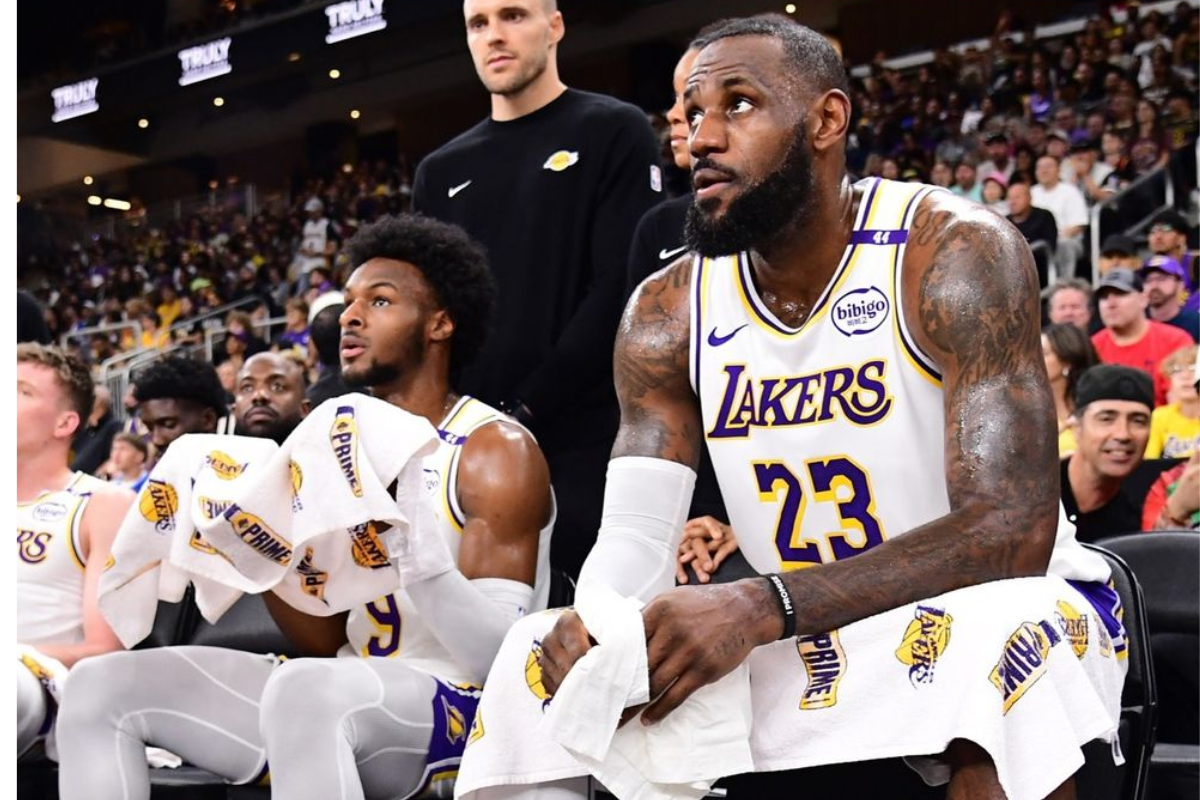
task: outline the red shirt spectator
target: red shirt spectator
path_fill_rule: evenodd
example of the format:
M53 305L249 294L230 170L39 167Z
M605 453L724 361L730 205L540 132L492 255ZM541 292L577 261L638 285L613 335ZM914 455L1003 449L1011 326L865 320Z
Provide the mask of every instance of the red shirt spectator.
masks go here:
M1151 375L1154 381L1156 405L1165 405L1170 381L1160 373L1159 365L1163 358L1178 349L1193 344L1191 337L1181 329L1145 318L1147 302L1142 290L1141 277L1132 271L1124 268L1110 270L1096 290L1100 311L1105 328L1091 338L1102 362L1125 365L1145 371Z

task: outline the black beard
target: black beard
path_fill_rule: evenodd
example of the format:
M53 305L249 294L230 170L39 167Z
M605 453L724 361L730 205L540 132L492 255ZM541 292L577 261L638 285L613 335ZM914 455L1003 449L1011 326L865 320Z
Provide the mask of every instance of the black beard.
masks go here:
M375 386L391 384L401 376L402 372L399 366L392 364L381 364L376 362L372 364L363 371L355 374L349 374L343 371L342 376L344 382L348 387L360 389L369 389Z
M780 167L756 184L751 186L730 203L724 216L718 220L710 219L695 201L689 206L685 222L685 239L690 250L710 258L728 255L760 247L777 235L784 226L808 214L814 198L812 162L803 128L798 128Z

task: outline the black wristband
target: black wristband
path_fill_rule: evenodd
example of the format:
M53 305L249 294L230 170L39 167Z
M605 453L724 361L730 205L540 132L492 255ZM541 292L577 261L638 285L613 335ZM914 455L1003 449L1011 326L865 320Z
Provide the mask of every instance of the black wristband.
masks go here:
M783 616L783 631L780 640L791 638L795 636L796 622L794 605L791 596L779 575L772 573L763 576L773 591L779 603Z

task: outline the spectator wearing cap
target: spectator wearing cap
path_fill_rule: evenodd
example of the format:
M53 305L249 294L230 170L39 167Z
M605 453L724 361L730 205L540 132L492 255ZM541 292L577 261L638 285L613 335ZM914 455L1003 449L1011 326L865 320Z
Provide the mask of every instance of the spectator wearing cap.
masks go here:
M1092 294L1091 285L1085 280L1079 278L1059 279L1050 288L1047 300L1047 315L1051 324L1071 324L1089 336L1093 333Z
M307 290L309 273L316 267L328 267L329 261L336 251L338 236L336 228L324 215L324 205L320 199L312 197L305 204L304 209L308 217L303 227L302 239L293 263L299 288L297 293L302 295Z
M1154 393L1150 378L1143 371L1120 365L1102 364L1085 371L1077 385L1074 418L1076 451L1061 464L1061 494L1066 515L1077 527L1076 536L1079 541L1090 542L1112 535L1140 530L1142 503L1156 473L1140 469L1148 440Z
M1014 163L1009 152L1009 141L1007 135L1003 132L994 132L987 135L985 142L987 160L978 165L978 173L986 176L995 173L1001 174L1007 181L1011 180L1014 168Z
M1184 270L1185 278L1188 283L1189 296L1184 303L1184 308L1194 311L1200 309L1200 292L1197 292L1197 266L1200 260L1196 253L1186 251L1189 227L1183 215L1172 209L1166 209L1161 211L1152 218L1148 231L1148 244L1152 254L1170 256L1180 263Z
M1169 403L1155 408L1151 421L1150 436L1145 455L1146 459L1167 458L1190 458L1200 445L1200 396L1196 388L1196 374L1197 346L1193 345L1176 351L1163 359L1160 369L1171 385Z
M1083 254L1083 232L1088 223L1087 205L1082 193L1072 185L1060 181L1060 161L1052 155L1045 155L1037 160L1035 170L1037 184L1031 188L1031 199L1034 206L1048 210L1054 217L1057 228L1058 238L1056 244L1054 261L1060 277L1071 277L1075 274L1076 264Z
M955 194L978 203L982 203L982 187L978 181L975 163L972 158L966 157L955 167L955 183L951 188L951 192Z
M1039 285L1044 287L1048 285L1049 263L1054 254L1058 239L1057 224L1051 211L1036 207L1032 203L1030 187L1025 182L1015 181L1009 186L1006 198L1009 206L1008 218L1033 248L1033 253L1039 279ZM1040 242L1042 246L1034 247Z
M1103 279L1112 269L1121 268L1132 270L1137 270L1141 268L1141 261L1137 256L1137 246L1132 238L1119 234L1115 234L1107 237L1101 245L1101 255L1097 267L1098 275Z
M1194 343L1192 338L1181 329L1146 318L1147 301L1140 276L1133 271L1119 268L1110 271L1097 287L1096 296L1104 328L1091 338L1102 361L1108 364L1119 364L1143 371L1153 378L1154 396L1151 408L1166 402L1169 383L1160 372L1160 364L1165 357L1176 350Z
M986 207L1003 217L1007 217L1010 210L1006 200L1007 190L1007 181L1002 173L993 172L986 175L982 184L982 201Z
M1150 319L1182 329L1194 340L1200 339L1200 315L1193 311L1183 309L1181 293L1187 282L1183 267L1175 258L1164 255L1154 255L1145 261L1139 273L1144 283L1148 306L1147 312Z

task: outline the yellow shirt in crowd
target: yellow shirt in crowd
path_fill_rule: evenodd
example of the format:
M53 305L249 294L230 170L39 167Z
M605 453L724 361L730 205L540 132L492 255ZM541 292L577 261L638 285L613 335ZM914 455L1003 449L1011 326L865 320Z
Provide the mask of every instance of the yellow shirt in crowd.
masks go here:
M1188 458L1194 453L1200 441L1200 419L1186 416L1182 413L1179 402L1155 408L1152 414L1149 438L1145 455L1146 459L1169 458Z

